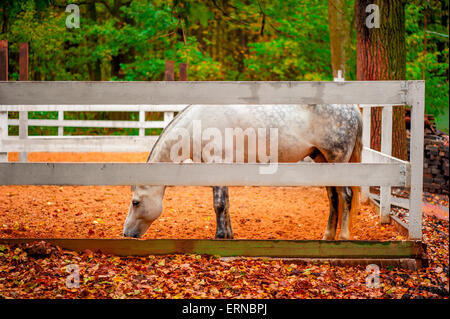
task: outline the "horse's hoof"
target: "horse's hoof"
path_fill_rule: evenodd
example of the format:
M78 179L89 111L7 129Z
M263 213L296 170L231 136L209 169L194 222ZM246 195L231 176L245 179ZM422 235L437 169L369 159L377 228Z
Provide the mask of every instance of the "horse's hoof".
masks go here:
M342 235L342 233L339 237L339 240L349 240L350 238L351 237L347 234Z
M234 234L229 234L225 232L218 232L217 234L216 232L215 239L232 239L234 238Z
M332 236L329 234L325 234L322 239L323 240L334 240L334 236Z

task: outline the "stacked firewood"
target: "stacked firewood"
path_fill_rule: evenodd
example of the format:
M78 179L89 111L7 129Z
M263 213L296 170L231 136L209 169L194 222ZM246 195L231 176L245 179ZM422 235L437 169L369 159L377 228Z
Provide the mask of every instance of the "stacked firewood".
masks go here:
M434 135L426 135L424 141L424 191L443 194L449 194L449 154L448 135L447 139Z
M424 147L424 160L423 183L423 190L426 192L449 195L449 136L439 131L426 118L425 122ZM408 153L409 151L409 137L408 139Z

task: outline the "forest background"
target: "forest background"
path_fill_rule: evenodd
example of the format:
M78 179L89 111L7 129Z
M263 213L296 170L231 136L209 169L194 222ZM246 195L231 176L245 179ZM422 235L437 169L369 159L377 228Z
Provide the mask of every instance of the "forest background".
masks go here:
M48 81L129 81L164 80L165 60L188 64L188 79L194 81L245 81L249 80L268 81L306 81L333 80L332 50L329 39L343 26L347 28L345 42L338 49L344 51L345 80L356 80L356 58L355 0L311 0L307 1L297 0L269 1L265 0L151 0L105 0L101 1L87 0L74 1L46 0L0 0L0 39L7 40L9 47L9 80L19 80L19 43L29 42L29 79ZM426 113L436 116L437 127L441 130L448 132L449 100L449 89L448 0L439 1L431 0L425 1L413 0L407 2L405 6L406 80L426 79ZM76 3L80 10L80 28L68 28L65 23L70 13L65 10L70 3ZM331 22L332 11L337 11L346 20L341 23ZM9 134L16 133L13 127ZM51 118L47 113L44 117Z

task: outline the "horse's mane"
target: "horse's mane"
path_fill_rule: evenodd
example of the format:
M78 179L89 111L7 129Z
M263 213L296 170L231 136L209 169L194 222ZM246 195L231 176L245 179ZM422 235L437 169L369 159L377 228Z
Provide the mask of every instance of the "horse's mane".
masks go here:
M164 138L167 133L176 123L180 119L182 114L189 108L192 106L190 105L189 105L179 112L163 130L156 141L151 150L146 162L149 162L154 152L156 147L160 141Z

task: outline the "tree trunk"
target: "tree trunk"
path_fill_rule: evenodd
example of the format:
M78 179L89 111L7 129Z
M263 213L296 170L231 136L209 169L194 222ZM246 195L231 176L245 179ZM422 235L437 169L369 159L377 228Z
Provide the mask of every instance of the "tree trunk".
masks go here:
M2 32L3 34L7 34L8 30L8 22L9 24L8 15L8 3L9 2L5 1L3 3L3 17Z
M92 81L101 81L101 60L97 58L97 59L88 65L89 75L89 79ZM94 23L97 23L97 12L95 2L96 1L92 0L91 1L88 5L88 9L90 18ZM98 36L94 35L89 38L89 40L92 46L96 46L99 41Z
M356 0L355 5L356 26L357 34L357 80L404 80L406 72L405 29L405 15L404 11L406 0ZM393 112L392 155L402 159L407 159L407 149L405 119L405 110L404 106L395 106ZM381 132L381 108L372 108L371 146L373 149L380 150ZM370 22L376 22L368 16L375 14L373 10L366 12L366 8L372 4L378 5L379 11L379 27L371 25Z
M352 31L350 24L354 13L351 9L350 0L328 0L328 21L330 36L331 57L333 77L336 78L339 70L342 70L342 75L344 78L347 70L347 64L349 48Z

